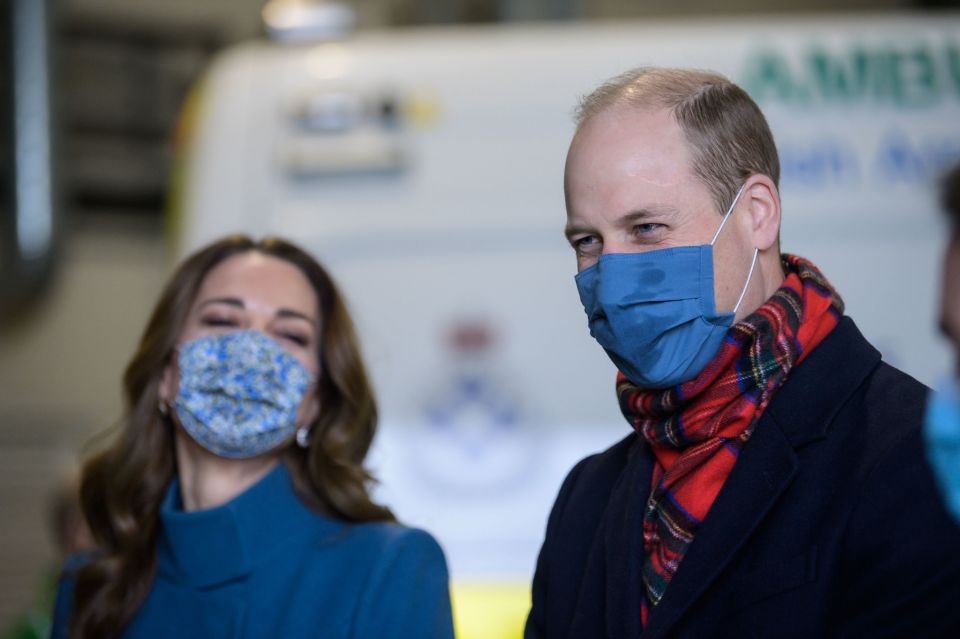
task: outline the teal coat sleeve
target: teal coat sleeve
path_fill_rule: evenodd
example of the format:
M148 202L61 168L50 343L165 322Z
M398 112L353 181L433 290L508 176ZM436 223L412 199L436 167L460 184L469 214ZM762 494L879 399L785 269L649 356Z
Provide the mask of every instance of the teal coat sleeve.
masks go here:
M442 550L435 540L423 530L397 528L397 536L390 541L377 567L372 573L361 598L355 636L385 639L412 637L427 639L453 639L454 635L446 564Z
M68 628L70 605L72 599L73 583L71 579L64 575L60 579L57 590L55 607L54 609L50 639L67 639L69 633Z
M76 574L89 560L89 553L79 553L68 558L65 563L58 582L50 638L55 639L67 639L69 635L69 622L72 608L75 578Z

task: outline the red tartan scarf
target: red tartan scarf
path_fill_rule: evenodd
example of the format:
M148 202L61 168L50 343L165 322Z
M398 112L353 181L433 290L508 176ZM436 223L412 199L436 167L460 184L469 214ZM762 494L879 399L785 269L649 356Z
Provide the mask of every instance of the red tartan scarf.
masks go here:
M642 604L642 622L645 626L651 609L658 604L739 455L763 411L794 365L800 362L836 326L844 310L841 298L813 264L797 256L783 255L785 282L766 303L729 330L717 355L697 377L674 388L646 390L638 388L620 374L616 385L622 412L635 429L650 445L655 459L651 492L644 514L644 562L642 574L646 595Z

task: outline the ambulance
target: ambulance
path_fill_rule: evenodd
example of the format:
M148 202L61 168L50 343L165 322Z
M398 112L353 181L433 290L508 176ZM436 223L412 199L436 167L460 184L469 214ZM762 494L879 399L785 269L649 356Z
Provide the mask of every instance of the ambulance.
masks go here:
M405 523L424 528L438 537L449 562L459 637L519 638L529 605L529 587L550 506L566 473L578 459L612 445L631 431L616 406L613 365L590 336L574 283L575 259L561 232L565 221L562 175L577 99L613 75L643 65L706 68L724 73L751 93L770 120L782 162L783 250L812 259L840 291L848 312L888 361L931 385L949 368L948 350L936 335L939 257L946 237L936 200L937 178L960 154L960 14L750 18L416 28L352 33L343 8L309 15L265 15L270 37L232 47L215 59L185 105L177 140L177 168L169 226L178 257L230 232L283 236L305 247L331 270L349 301L381 408L381 424L370 462L380 482L375 493Z

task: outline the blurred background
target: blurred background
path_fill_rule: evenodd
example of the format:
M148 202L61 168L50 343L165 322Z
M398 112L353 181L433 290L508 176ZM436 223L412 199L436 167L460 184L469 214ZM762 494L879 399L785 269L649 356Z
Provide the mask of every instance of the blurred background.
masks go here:
M120 375L171 266L188 252L227 232L278 233L306 246L333 270L352 305L383 411L383 426L371 460L383 483L378 494L406 521L437 533L451 563L460 632L463 637L515 637L529 603L527 589L548 509L565 472L578 458L612 444L628 432L615 407L612 366L590 340L573 283L575 262L563 239L562 167L577 98L616 73L644 64L714 68L750 90L771 121L783 162L784 249L813 258L844 294L850 313L887 359L929 384L948 366L935 332L938 257L943 239L933 191L941 170L960 156L960 1L938 0L362 0L340 3L244 0L0 0L0 555L0 632L43 627L47 585L66 549L84 542L69 495L86 443L121 417Z

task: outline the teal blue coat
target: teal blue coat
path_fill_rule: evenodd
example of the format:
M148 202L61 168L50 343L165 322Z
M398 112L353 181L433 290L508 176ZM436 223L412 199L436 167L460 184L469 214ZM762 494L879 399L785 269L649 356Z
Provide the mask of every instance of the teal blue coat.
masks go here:
M131 638L170 637L267 638L323 637L327 639L413 637L444 639L453 637L447 570L442 550L428 533L390 523L348 524L320 515L304 506L295 494L286 467L282 464L228 504L208 510L187 513L181 507L179 481L173 480L162 503L157 575L148 596L122 635ZM67 638L75 570L82 561L69 561L59 585L52 638Z

